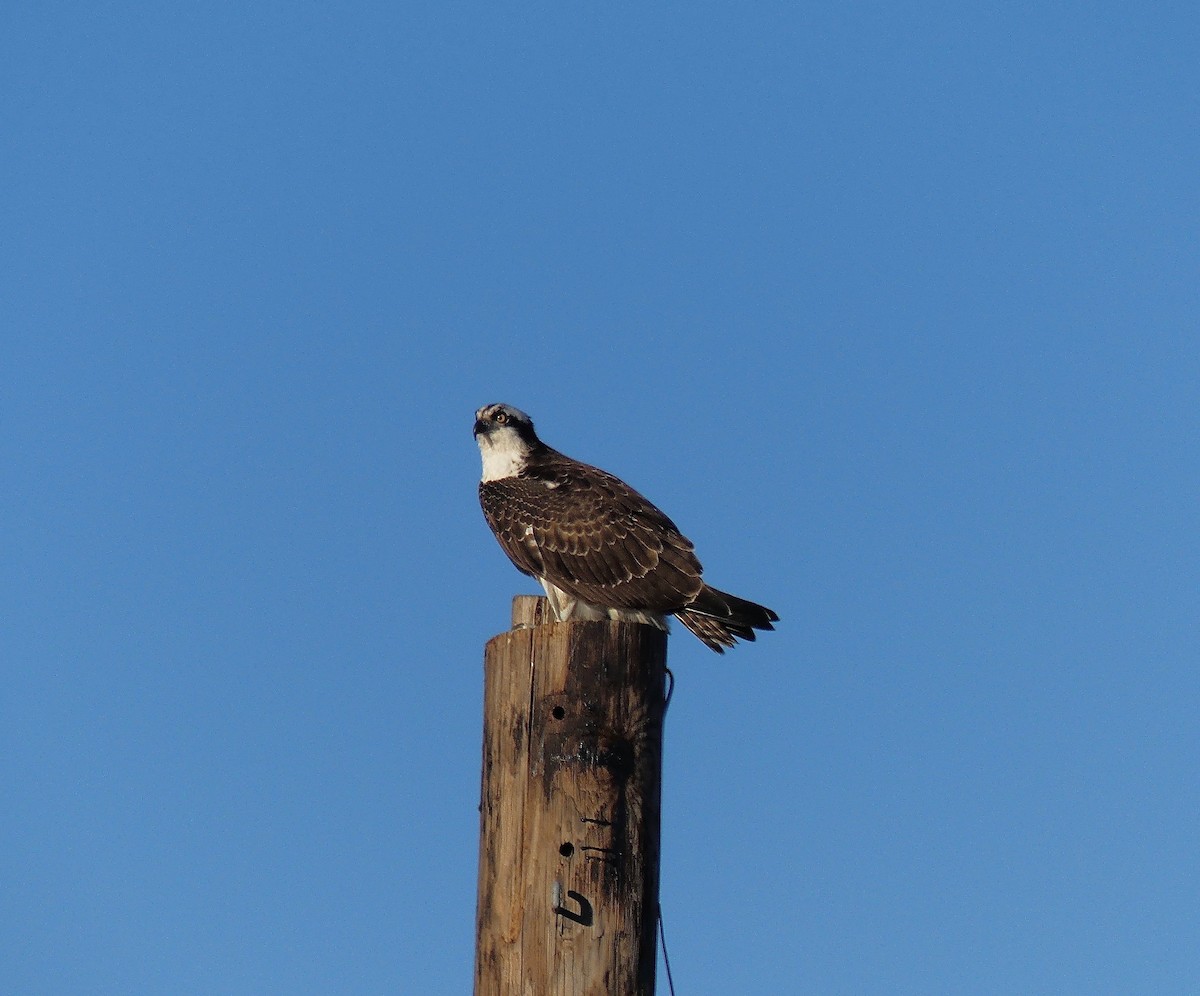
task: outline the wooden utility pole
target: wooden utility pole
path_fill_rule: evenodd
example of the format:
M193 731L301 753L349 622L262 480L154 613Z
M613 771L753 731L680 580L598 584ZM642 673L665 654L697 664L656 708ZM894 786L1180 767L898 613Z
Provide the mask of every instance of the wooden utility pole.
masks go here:
M661 754L667 634L646 625L611 622L553 622L545 599L518 595L513 604L513 629L490 640L486 648L475 996L651 996L654 992L659 866Z

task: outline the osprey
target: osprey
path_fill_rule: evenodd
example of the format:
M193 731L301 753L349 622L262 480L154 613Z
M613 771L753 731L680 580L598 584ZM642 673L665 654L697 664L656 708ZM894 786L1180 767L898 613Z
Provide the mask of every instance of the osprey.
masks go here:
M645 623L667 630L666 616L673 615L710 648L721 654L738 639L755 640L754 629L771 630L778 617L773 610L712 588L701 579L702 569L690 542L663 512L618 478L554 450L539 439L527 414L505 404L491 404L477 410L473 433L481 450L483 471L479 491L483 514L505 553L519 570L539 580L558 619L615 619Z

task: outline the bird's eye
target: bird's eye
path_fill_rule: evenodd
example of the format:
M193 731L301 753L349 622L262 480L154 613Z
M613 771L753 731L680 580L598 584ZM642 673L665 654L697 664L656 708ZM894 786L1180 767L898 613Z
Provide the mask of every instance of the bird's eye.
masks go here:
M494 415L494 420L497 424L504 425L508 423L509 417L507 413L503 411L497 411Z

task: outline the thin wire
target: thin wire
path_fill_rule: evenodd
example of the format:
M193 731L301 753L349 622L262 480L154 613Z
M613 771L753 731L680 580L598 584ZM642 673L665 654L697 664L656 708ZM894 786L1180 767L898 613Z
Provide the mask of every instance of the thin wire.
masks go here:
M675 991L666 943L661 904L659 904L657 911L657 921L659 940L660 940L670 996L675 996ZM675 687L675 678L670 668L664 667L668 683L663 706L663 720L665 724L665 718Z
M675 996L675 991L667 948L663 923L661 904L658 909L658 929L662 950L664 963L666 970L667 979L670 996Z

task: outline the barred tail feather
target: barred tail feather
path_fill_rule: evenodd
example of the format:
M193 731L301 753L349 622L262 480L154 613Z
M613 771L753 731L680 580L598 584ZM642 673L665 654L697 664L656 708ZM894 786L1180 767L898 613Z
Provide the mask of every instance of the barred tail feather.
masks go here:
M699 594L688 606L675 613L680 622L709 647L718 653L723 653L725 648L735 646L738 638L748 641L756 640L755 630L773 630L773 622L778 621L778 615L772 610L705 585Z

